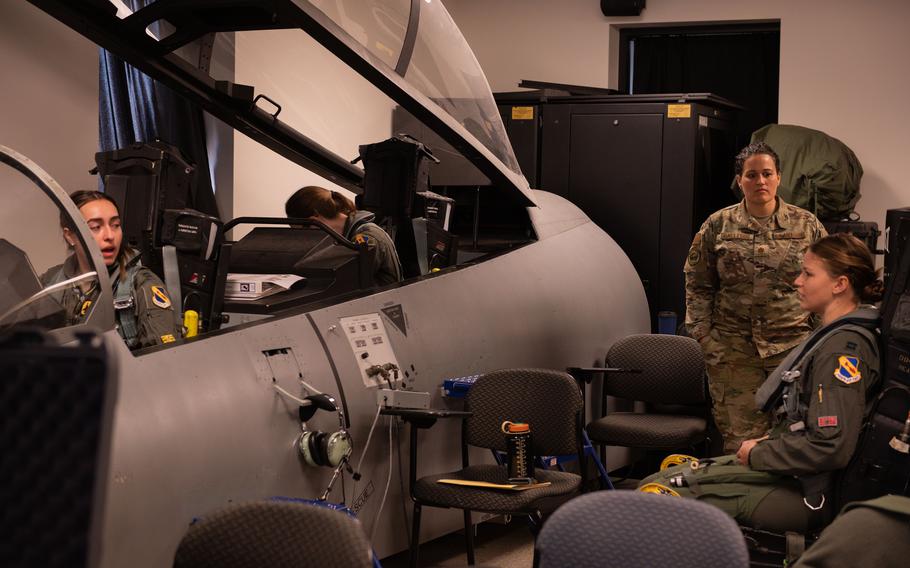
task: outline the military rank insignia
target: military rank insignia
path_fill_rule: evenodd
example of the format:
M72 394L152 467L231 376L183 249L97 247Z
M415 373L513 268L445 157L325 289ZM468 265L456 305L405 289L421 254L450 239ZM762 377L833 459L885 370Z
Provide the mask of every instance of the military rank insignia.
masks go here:
M154 305L165 310L171 306L171 302L167 294L163 288L158 286L151 286L151 298Z
M859 370L859 359L853 356L841 355L838 360L838 366L834 373L835 378L846 384L851 384L861 380L861 374Z

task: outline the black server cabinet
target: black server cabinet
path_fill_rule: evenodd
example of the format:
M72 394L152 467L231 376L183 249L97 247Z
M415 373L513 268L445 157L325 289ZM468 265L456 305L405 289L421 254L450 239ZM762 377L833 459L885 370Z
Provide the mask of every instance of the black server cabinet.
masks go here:
M692 95L653 95L550 98L541 108L539 187L567 197L616 240L630 259L642 279L649 303L654 330L658 311L674 311L682 322L685 313L684 264L692 237L710 213L737 200L730 188L733 172L733 159L737 150L734 131L735 104L709 94Z
M685 312L683 269L691 239L711 212L738 201L730 188L733 175L733 160L741 141L735 140L734 118L740 106L711 94L627 95L563 95L544 90L495 94L496 102L519 165L531 187L559 194L579 206L588 216L612 236L629 257L642 280L648 299L655 331L657 312L674 311L681 322ZM417 120L399 109L392 115L395 132L408 132L430 145L443 163L433 170L431 178L433 185L454 186L486 185L490 182L454 149L424 128Z

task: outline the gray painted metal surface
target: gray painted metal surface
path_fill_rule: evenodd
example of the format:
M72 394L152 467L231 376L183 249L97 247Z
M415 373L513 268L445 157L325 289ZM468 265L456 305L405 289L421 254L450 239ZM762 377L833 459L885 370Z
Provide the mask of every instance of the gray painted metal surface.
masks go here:
M301 429L296 404L274 390L275 383L296 396L310 394L298 379L347 402L355 448L352 463L362 462L362 479L355 488L349 476L332 493L329 500L351 504L374 537L374 548L381 557L406 549L407 534L402 492L407 470L407 437L398 444L394 429L392 451L401 452L402 470L394 453L390 462L389 417L381 417L365 457L364 444L377 411L375 387L365 387L353 350L339 323L341 319L399 306L405 316L403 329L385 315L381 316L398 363L407 373L406 388L430 393L433 408L457 408L461 403L441 397L442 380L511 366L560 368L600 363L608 347L620 337L649 330L648 313L644 292L632 265L614 241L570 203L555 195L538 192L540 206L529 211L540 240L490 260L342 303L277 319L266 319L171 347L134 356L119 338L110 318L96 319L89 324L107 326L106 341L117 359L119 387L103 521L101 566L169 566L181 538L191 521L231 502L275 496L318 498L330 479L331 469L304 465L295 443ZM419 475L460 468L460 433L458 421L442 420L431 430L421 433ZM457 529L462 521L458 512L441 510L425 517L421 539L429 539ZM34 189L48 193L74 220L81 217L57 184L42 180ZM307 425L311 429L336 430L337 416L320 411ZM378 510L389 477L390 463L392 476L385 507ZM488 453L476 451L474 461L491 460ZM93 250L94 263L104 275L103 262Z
M297 379L346 401L354 443L353 464L363 461L357 487L346 473L329 498L354 505L381 558L406 548L408 531L402 504L402 473L407 476L407 437L403 426L400 445L393 440L392 447L401 452L402 471L394 454L390 462L389 418L380 418L366 455L363 449L377 410L375 387L365 387L350 343L340 328L340 319L400 306L406 320L403 330L382 314L395 357L406 374L407 389L430 392L432 407L459 408L461 403L441 397L442 380L511 366L561 368L599 364L612 343L623 336L649 331L647 302L639 277L616 243L569 202L555 195L527 190L523 179L515 187L536 206L527 210L539 240L492 259L341 303L276 319L259 320L178 345L133 355L118 338L110 311L90 323L102 327L118 361L119 386L104 514L101 567L169 567L180 540L191 521L231 502L279 496L317 498L329 482L332 470L304 465L295 444L301 429L295 404L275 390L276 384L298 397L309 393ZM421 433L419 475L460 468L460 427L455 420L442 420L433 429ZM423 541L460 528L463 519L458 511L435 510L423 518ZM337 416L319 411L306 427L332 432L338 425ZM57 184L46 184L47 190L73 219L82 219ZM464 130L446 115L435 118L454 132ZM380 505L392 463L388 496L380 515ZM406 84L407 101L424 101ZM106 275L98 251L92 251L94 264ZM473 461L490 460L489 453L476 451ZM103 293L110 294L110 284L102 277ZM65 3L47 1L41 3L65 8ZM492 160L486 147L476 153Z
M273 369L264 352L286 348L308 384L329 393L339 394L325 353L306 313L274 321L265 321L200 341L135 357L117 341L121 386L114 432L111 477L108 487L102 566L168 566L190 520L231 502L275 495L316 498L328 482L332 470L303 465L294 444L300 429L296 407L272 388ZM364 387L351 347L338 327L340 318L375 312L400 304L407 320L406 335L386 318L387 332L401 367L410 371L409 388L432 393L432 406L457 408L460 402L443 399L439 390L442 380L506 367L533 366L557 368L601 362L608 346L625 335L648 331L648 313L642 286L631 264L612 240L583 216L575 227L481 264L309 313L326 343L340 374L351 418L355 465L359 461L376 409L374 388ZM345 501L350 504L372 484L372 493L357 512L368 532L376 525L374 547L381 557L407 548L407 532L402 510L397 456L393 461L393 478L382 515L375 519L389 470L388 418L381 417L361 470L363 475L355 491L347 475ZM419 475L460 468L460 432L458 422L442 420L433 429L421 433ZM425 517L422 540L456 530L462 521L459 512L441 510ZM332 432L337 426L337 417L320 411L308 427ZM274 377L283 388L297 395L305 393L291 370ZM547 194L548 205L557 215L578 215L573 205ZM401 445L403 472L407 476L407 437L402 427ZM341 501L341 485L337 486L329 500ZM485 452L476 453L476 460L490 460Z

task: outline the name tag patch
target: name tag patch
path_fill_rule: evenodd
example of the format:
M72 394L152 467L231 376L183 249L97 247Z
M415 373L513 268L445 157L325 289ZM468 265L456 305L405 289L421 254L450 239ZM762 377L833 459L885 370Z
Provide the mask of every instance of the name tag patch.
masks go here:
M836 427L838 424L838 416L818 416L818 427Z
M859 357L843 355L838 358L838 366L834 373L835 378L846 384L851 384L861 380L861 374L859 370Z
M171 306L171 302L167 294L163 288L158 286L151 286L151 298L154 305L165 310Z

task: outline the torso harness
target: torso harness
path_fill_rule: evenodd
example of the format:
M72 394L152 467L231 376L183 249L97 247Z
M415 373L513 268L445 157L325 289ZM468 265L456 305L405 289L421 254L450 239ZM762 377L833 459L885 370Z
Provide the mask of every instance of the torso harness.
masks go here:
M367 211L355 211L349 218L347 227L345 229L343 236L347 239L352 242L358 230L365 224L374 222L376 216L374 213Z
M112 282L113 296L113 305L115 310L117 327L128 348L133 349L139 345L139 329L134 292L134 283L137 275L142 266L140 262L140 255L136 255L127 264L125 278L121 278L119 269L115 271L115 275Z
M803 343L791 351L788 355L761 386L755 394L756 407L764 412L774 412L776 419L785 418L791 425L805 420L808 410L808 404L801 399L801 377L804 366L819 347L830 337L842 331L854 331L863 337L878 356L879 352L879 338L877 330L880 319L878 310L864 307L856 310L849 316L838 319L826 326L817 330Z

